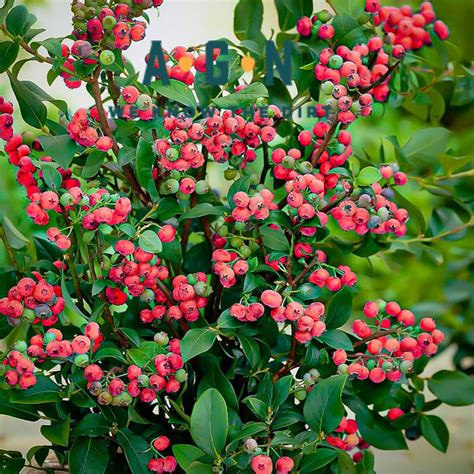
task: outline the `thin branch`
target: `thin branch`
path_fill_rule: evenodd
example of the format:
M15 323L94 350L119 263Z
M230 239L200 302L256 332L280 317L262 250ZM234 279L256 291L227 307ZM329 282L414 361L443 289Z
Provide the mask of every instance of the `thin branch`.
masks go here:
M366 338L365 338L354 343L353 346L354 348L359 347L374 339L397 333L401 330L397 327L396 329L392 329L384 331L379 331Z

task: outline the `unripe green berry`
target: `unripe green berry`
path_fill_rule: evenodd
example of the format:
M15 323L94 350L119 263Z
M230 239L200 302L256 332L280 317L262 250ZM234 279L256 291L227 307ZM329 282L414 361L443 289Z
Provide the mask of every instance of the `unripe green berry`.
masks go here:
M328 22L332 17L332 16L327 10L323 10L317 13L317 15L319 20L324 23Z
M237 175L237 170L230 168L229 168L224 171L224 178L229 181L234 180Z
M143 374L142 374L137 377L137 379L138 385L141 387L148 387L149 385L149 378L147 375Z
M323 93L327 95L331 95L333 91L334 87L334 86L333 82L330 81L326 81L321 84L321 89Z
M73 196L69 193L64 193L60 198L60 202L62 206L71 206L74 204L74 200Z
M149 110L152 106L152 101L151 97L146 94L142 94L137 98L136 105L139 110Z
M282 161L282 166L287 169L293 169L295 165L295 161L293 157L289 156L285 156Z
M163 332L159 332L154 335L154 341L158 344L162 346L164 346L168 344L169 342L169 337L167 333L162 331Z
M338 373L341 374L347 374L348 372L348 365L346 364L340 364L337 369Z
M105 391L101 393L100 393L98 397L97 398L97 402L101 405L109 405L112 403L113 397L109 392Z
M241 238L237 237L232 237L230 241L230 245L234 248L238 248L242 246L243 245L243 241Z
M175 379L180 383L182 383L186 381L188 377L188 375L185 369L181 368L183 369L178 369L175 374Z
M410 373L413 367L413 363L411 361L407 360L404 361L400 363L400 370L402 374L406 374Z
M343 62L344 62L342 57L338 55L333 55L329 60L328 64L329 68L338 70L339 69L342 67Z
M299 390L295 392L295 398L300 401L302 401L306 399L307 394L306 390L302 389L304 390Z
M100 57L100 62L105 66L109 66L115 63L115 57L114 53L110 50L105 50L101 52Z
M154 292L150 289L148 288L143 291L143 292L140 296L140 301L141 301L145 303L149 303L154 300L155 296Z
M27 343L24 341L16 341L14 345L14 349L20 352L25 352L27 349Z
M196 182L195 188L195 192L200 195L202 195L206 194L210 191L210 187L207 181L203 180L199 180L201 181Z
M174 162L175 161L179 158L179 151L175 148L169 148L166 152L166 158L170 161Z
M105 16L102 20L102 24L105 30L112 30L116 23L116 18L110 15L109 16Z
M24 308L23 312L20 319L25 322L31 323L35 318L36 320L36 316L33 310L28 308Z
M238 221L234 223L235 230L240 231L244 231L246 228L246 224L247 223Z
M47 343L52 342L56 340L56 334L47 332L44 336L43 339L44 344L49 344Z
M239 251L240 253L243 258L249 258L252 253L252 251L249 246L248 246L244 244L239 247Z
M78 354L74 359L74 364L79 367L86 367L89 363L89 356L86 354Z

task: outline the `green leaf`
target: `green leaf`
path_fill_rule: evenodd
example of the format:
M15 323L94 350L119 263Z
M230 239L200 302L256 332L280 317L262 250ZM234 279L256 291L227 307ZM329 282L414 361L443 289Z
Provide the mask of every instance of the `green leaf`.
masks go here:
M363 30L357 20L351 16L346 14L342 14L335 17L332 23L335 30L334 38L338 40L338 44L345 45L351 48L357 44L362 43L366 40Z
M282 230L276 229L271 228L267 226L261 226L260 228L260 232L264 244L267 248L281 252L289 253L290 249L289 243L287 238Z
M81 174L82 178L88 179L96 176L100 169L107 155L103 152L99 150L92 150L89 154L87 158Z
M261 432L266 431L267 427L266 423L260 422L249 422L243 426L240 430L231 437L232 441L237 441L237 440L249 438Z
M331 4L337 12L339 14L346 14L350 16L355 19L357 19L363 14L364 10L364 0L332 0Z
M152 458L152 453L149 449L149 445L145 440L128 429L120 429L116 435L116 439L123 450L132 474L150 474L147 465Z
M274 384L272 407L275 412L279 407L285 402L289 395L293 382L293 375L288 375L281 378Z
M275 5L278 13L279 25L281 31L286 31L291 29L295 26L298 19L304 16L310 16L312 12L312 3L304 0L275 0Z
M449 432L447 427L444 421L440 417L432 415L423 415L421 418L421 430L422 434L427 441L434 447L438 450L444 453L446 453L449 442Z
M197 461L193 461L189 466L187 472L186 470L187 474L212 474L213 472L213 466L210 464L201 463Z
M51 96L35 83L30 81L23 81L24 85L28 87L40 100L44 102L44 101L48 102L52 104L65 114L69 113L68 112L68 107L66 102L62 100L56 99Z
M24 420L29 421L35 421L39 420L39 415L35 406L31 406L15 403L10 400L7 392L0 389L0 414L10 416L15 418Z
M237 337L242 347L244 353L252 368L256 367L260 362L260 355L261 353L260 348L256 340L253 339L241 334L238 334Z
M21 453L22 452L7 450L0 449L0 471L4 474L19 474L22 470L24 466L25 462Z
M143 341L139 347L130 349L127 352L128 357L138 366L142 368L146 366L150 361L159 354L164 353L162 346L152 341Z
M88 320L85 315L81 312L72 299L67 288L64 276L62 273L61 280L61 292L65 303L65 307L63 312L62 317L66 318L66 322L80 328L81 327L88 322Z
M11 73L7 71L11 86L19 105L20 109L21 115L25 122L35 128L41 129L45 123L47 116L47 110L43 103L31 89L23 82L13 77Z
M9 244L13 249L19 250L23 248L29 244L29 240L19 231L7 216L3 216L2 226Z
M356 468L353 460L351 456L347 453L341 450L338 454L338 474L356 474Z
M410 161L418 159L433 162L431 161L446 152L451 132L445 128L437 127L420 130L412 134L410 139L403 148L403 151Z
M190 209L180 216L179 221L180 222L187 219L196 218L210 215L219 216L223 216L225 207L221 206L216 206L210 203L200 203Z
M239 411L239 403L233 385L222 371L220 367L219 361L216 357L210 356L202 356L203 364L206 368L204 377L199 385L198 394L199 395L209 388L214 388L218 390L224 398L228 407L231 408L237 412Z
M28 12L28 9L22 5L18 5L10 10L6 18L5 24L8 32L15 36L23 36L31 27L37 20L36 16Z
M268 91L264 85L258 81L249 85L243 89L235 93L219 98L213 99L213 103L220 109L235 109L247 106L255 103L256 100L261 97L268 97L269 95Z
M60 387L57 385L50 379L43 375L37 375L36 377L37 381L35 385L26 390L19 391L15 391L10 394L10 401L20 404L35 404L52 402L56 402L60 400Z
M144 187L153 198L157 201L159 197L154 180L152 171L156 160L151 148L151 143L147 142L143 137L140 137L136 150L136 163L135 163L137 179L140 185Z
M149 230L145 230L139 238L139 245L141 249L145 251L150 253L157 254L162 251L162 243L156 232Z
M191 435L196 445L206 453L215 458L222 452L225 446L228 432L228 413L224 398L216 389L210 388L200 396L194 406L191 417Z
M4 3L4 4L0 10L0 23L4 24L3 23L8 13L14 4L14 0L5 0Z
M179 465L184 471L188 472L187 470L191 464L195 461L200 459L206 456L204 452L198 448L192 445L182 444L177 444L172 446L173 454L177 461Z
M183 362L187 362L194 357L209 350L213 345L217 337L217 333L206 328L199 328L197 329L192 329L187 332L181 341L181 351Z
M72 436L78 436L95 437L104 435L110 431L110 424L105 418L102 414L96 413L89 413L81 420L77 424L74 428L72 432Z
M150 84L150 87L154 90L159 94L169 99L185 106L190 107L194 110L198 109L196 99L191 89L185 84L179 81L170 78L170 85L164 85L162 81L158 80Z
M341 400L342 391L347 379L347 375L336 375L322 381L317 384L309 394L304 405L303 412L305 420L315 433L319 434L321 432L330 433L338 426L344 414L344 407Z
M253 412L256 417L262 420L266 420L268 416L268 408L269 408L267 404L261 400L255 397L247 397L243 402L248 405L249 409Z
M334 295L329 303L328 310L325 320L327 329L332 329L340 327L346 323L350 317L352 312L352 296L349 290L345 287Z
M45 154L51 156L57 164L64 168L68 168L73 160L75 154L79 149L76 143L66 133L65 135L53 136L40 136L39 140L43 149L44 149Z
M430 391L446 404L454 406L465 406L474 404L474 380L467 375L459 371L450 371L444 370L434 374L428 381L428 387Z
M324 448L318 448L316 453L305 455L301 463L300 468L301 473L314 473L319 469L327 465L335 459L338 455L338 451L332 449Z
M48 426L46 425L41 426L40 430L42 435L47 439L54 445L64 446L68 446L70 427L70 419L69 417L65 420L55 422L51 421L51 425Z
M41 163L41 170L43 174L43 178L45 182L48 187L54 190L58 190L61 186L62 182L62 177L55 167L50 163Z
M328 345L329 347L337 349L343 349L350 352L353 348L352 342L346 333L337 329L328 330L316 339Z
M368 166L370 167L363 168L358 175L355 180L358 185L363 186L369 186L379 181L382 177L380 170L372 166Z
M236 37L240 40L252 40L261 41L263 36L261 30L263 19L263 5L262 0L240 0L237 5L234 12L234 32Z
M405 438L400 430L393 427L387 419L372 411L367 406L367 404L358 398L353 397L345 401L349 407L356 415L356 419L363 439L376 448L384 450L396 450L407 449Z
M73 444L69 453L69 464L70 472L76 474L103 474L105 471L109 461L109 454L108 447L109 443L103 439L83 437L79 437Z
M0 43L0 73L5 72L15 61L19 52L19 48L18 44L10 41Z

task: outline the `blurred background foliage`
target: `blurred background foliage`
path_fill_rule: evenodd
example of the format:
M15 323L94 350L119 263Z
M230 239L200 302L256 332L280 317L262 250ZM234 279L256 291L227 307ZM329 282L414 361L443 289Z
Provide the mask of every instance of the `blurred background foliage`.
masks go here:
M354 141L354 157L351 161L352 167L369 160L375 163L399 161L402 168L411 178L398 197L398 204L411 212L409 235L393 244L390 250L381 247L376 254L366 256L374 251L369 242L347 261L348 256L344 251L345 245L359 238L337 230L341 245L341 263L349 264L358 274L361 291L354 306L360 309L366 300L375 299L396 300L419 315L434 317L439 325L448 335L445 345L456 344L454 360L455 366L474 374L472 359L474 355L474 261L472 208L474 191L474 172L472 167L474 155L474 77L472 45L471 19L474 15L474 2L470 0L433 0L436 13L450 26L451 36L449 41L423 52L426 66L413 70L408 63L399 73L394 85L399 92L393 93L388 104L377 106L372 117L357 121L351 128ZM0 209L27 238L44 233L25 215L26 197L16 182L14 170L3 157L0 162ZM8 257L0 245L0 267L9 266ZM415 85L416 94L409 98L404 91L410 89L405 84ZM2 295L12 283L0 277ZM9 87L2 77L0 94L4 95ZM311 126L311 119L301 120L303 126ZM414 147L418 151L415 159L411 159ZM391 3L398 6L405 2L392 0ZM48 0L30 0L31 4ZM419 2L407 2L415 8Z

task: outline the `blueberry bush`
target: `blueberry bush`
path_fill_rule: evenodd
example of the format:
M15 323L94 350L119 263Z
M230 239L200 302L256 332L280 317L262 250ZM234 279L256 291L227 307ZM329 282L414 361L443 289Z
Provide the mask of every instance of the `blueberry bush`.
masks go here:
M233 39L163 51L153 42L144 75L125 58L130 44L143 40L153 12L166 7L164 0L72 0L72 34L65 38L46 38L27 8L8 0L0 10L0 72L9 80L11 95L0 98L0 132L4 145L3 159L16 171L17 182L29 200L24 211L37 230L31 240L24 237L5 213L1 217L0 234L8 261L2 269L0 336L6 343L0 358L0 413L28 421L49 420L40 431L50 444L31 447L25 457L18 451L0 450L2 472L17 473L27 466L77 473L165 472L208 473L375 473L373 448L399 450L421 436L442 453L448 448L449 432L443 419L430 413L442 403L460 407L474 402L474 381L461 371L443 370L429 377L422 374L431 357L444 348L445 336L433 314L410 310L403 302L376 297L359 305L358 294L366 276L350 267L351 258L393 257L397 251L440 258L432 244L465 236L473 225L468 200L454 200L461 189L443 184L472 176L468 161L449 148L449 132L440 126L418 130L403 147L396 136L388 137L396 159L387 159L384 143L377 153L355 151L351 129L384 109L402 107L418 115L424 105L434 124L444 113L445 102L437 88L441 82L452 86L451 101L460 104L472 84L469 67L452 54L448 28L427 1L417 8L382 6L379 0L331 0L326 10L315 12L311 1L274 0L279 19L270 39L262 33L263 3L259 0L239 0L235 11ZM86 91L91 102L76 111L20 75L29 60L48 64L47 82L62 81L67 89ZM411 180L453 201L435 213L427 229L422 212L400 191ZM420 161L435 171L429 179L415 174ZM53 454L57 468L43 463ZM221 86L214 78L225 75Z

